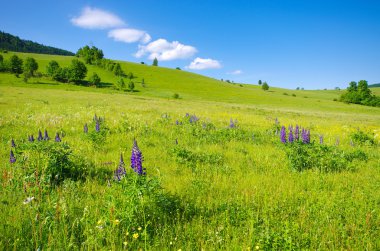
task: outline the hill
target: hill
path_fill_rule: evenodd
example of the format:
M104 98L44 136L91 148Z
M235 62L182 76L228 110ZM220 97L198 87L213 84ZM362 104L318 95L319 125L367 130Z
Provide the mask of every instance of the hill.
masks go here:
M42 54L61 55L71 56L75 55L75 54L69 51L49 46L44 45L28 40L21 39L18 37L4 32L0 32L0 49L5 50L20 52L38 53Z
M369 88L378 87L380 87L380 83L376 83L378 84L373 84L369 85Z

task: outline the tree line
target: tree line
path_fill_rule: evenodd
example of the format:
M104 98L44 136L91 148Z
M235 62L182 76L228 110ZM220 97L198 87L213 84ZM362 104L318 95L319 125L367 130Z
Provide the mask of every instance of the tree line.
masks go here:
M73 53L69 51L49 46L46 46L32 41L20 39L19 37L3 32L0 31L0 48L4 51L26 52L31 53L48 54L55 55L59 55L74 56L74 53Z
M340 98L340 101L347 103L361 104L363 105L380 107L380 97L378 97L372 94L371 90L369 89L368 82L365 80L360 80L358 83L354 81L350 82L346 93L342 94Z

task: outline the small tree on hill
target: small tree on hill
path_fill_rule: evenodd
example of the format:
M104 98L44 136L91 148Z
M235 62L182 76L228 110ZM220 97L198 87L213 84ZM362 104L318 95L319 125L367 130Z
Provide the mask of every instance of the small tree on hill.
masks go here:
M262 85L262 81L260 79L258 82L259 85Z
M158 66L158 59L156 58L154 58L152 66L153 65L154 66Z
M124 78L120 78L117 83L117 88L120 90L124 90L126 88L125 83L123 79Z
M95 85L96 87L100 87L101 79L97 74L97 73L94 72L90 78L89 77L89 82L91 85Z
M23 71L22 64L23 66L23 60L16 55L12 55L10 59L9 60L9 68L10 72L15 74L18 78L18 75L22 73Z
M129 90L132 92L134 91L135 86L133 81L130 81L128 85Z
M267 82L264 82L262 85L262 89L265 91L269 90L269 84L268 86Z
M56 80L58 74L60 69L60 67L57 61L53 60L51 60L46 67L46 69L47 75Z
M122 71L121 66L118 62L114 67L114 68L113 70L115 75L118 76L123 76L124 74L123 69Z
M87 73L87 69L84 63L80 61L77 59L73 59L69 68L69 80L77 83L85 78Z
M38 64L34 58L29 57L27 58L26 59L24 65L24 73L28 75L29 76L34 76L34 74L37 70L38 68Z

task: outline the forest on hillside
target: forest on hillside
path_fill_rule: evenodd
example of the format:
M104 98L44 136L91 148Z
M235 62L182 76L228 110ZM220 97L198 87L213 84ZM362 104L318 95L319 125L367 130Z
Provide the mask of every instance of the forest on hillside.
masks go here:
M0 30L0 49L3 50L7 51L7 50L11 51L20 52L37 53L44 54L59 55L74 56L75 54L69 51L49 46L46 46L29 40L25 40L21 39L18 37L8 33L2 32Z

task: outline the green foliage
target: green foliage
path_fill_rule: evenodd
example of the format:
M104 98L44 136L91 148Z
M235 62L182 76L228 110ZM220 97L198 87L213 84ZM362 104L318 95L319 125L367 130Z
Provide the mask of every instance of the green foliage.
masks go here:
M262 81L260 79L258 82L258 85L262 86L260 85L262 85Z
M16 76L17 76L23 72L23 60L16 55L12 55L10 59L9 60L9 68L10 72L16 74Z
M154 58L152 65L154 66L158 66L158 59L156 58Z
M264 82L262 85L262 89L265 91L269 90L269 84L268 86L267 82Z
M34 42L28 40L20 39L19 37L11 35L11 34L3 32L0 31L0 48L4 50L4 53L6 50L18 52L39 53L42 54L61 55L72 56L75 54L71 52L66 50L65 50L49 46L47 46Z
M356 131L350 135L351 140L355 143L361 145L375 145L375 141L373 133L372 135L364 132L360 130L358 130Z
M82 57L84 60L86 64L90 64L97 65L101 64L101 60L103 59L104 55L102 50L94 46L90 47L87 45L77 50L79 51L77 51L76 55L79 57Z
M94 72L89 79L90 86L91 85L95 85L96 87L100 87L101 82L101 78L99 77L97 73Z
M116 76L121 77L119 76L124 76L125 74L123 70L121 69L121 65L118 63L116 63L113 69L113 71L115 75Z
M130 79L128 86L129 89L132 93L134 90L135 86L133 81L131 80Z
M27 57L24 63L24 73L25 73L31 76L34 76L38 68L38 64L34 58L28 57Z
M121 90L122 91L126 89L126 86L124 81L123 78L120 78L117 82L117 86L116 86L118 90Z
M180 97L181 96L177 93L174 93L173 96L174 99L179 99Z
M57 61L53 60L51 60L46 67L46 71L47 75L51 77L52 79L57 80L58 80L58 76L60 72L60 67Z
M77 59L73 59L69 68L69 81L71 81L77 83L84 79L86 77L87 71L85 64Z
M350 103L359 104L370 106L380 107L380 97L378 97L374 95L372 95L371 91L368 86L368 84L366 80L361 80L357 83L353 81L349 83L349 87L347 88L347 92L341 95L340 100L341 101L346 103Z
M286 150L289 161L290 168L295 171L305 171L311 169L326 173L331 172L339 172L345 170L353 170L355 166L351 162L356 159L362 160L366 160L367 158L366 154L360 150L356 152L346 152L334 146L320 145L312 143L313 144L304 144L301 142L294 142L290 144L286 144L287 149Z

